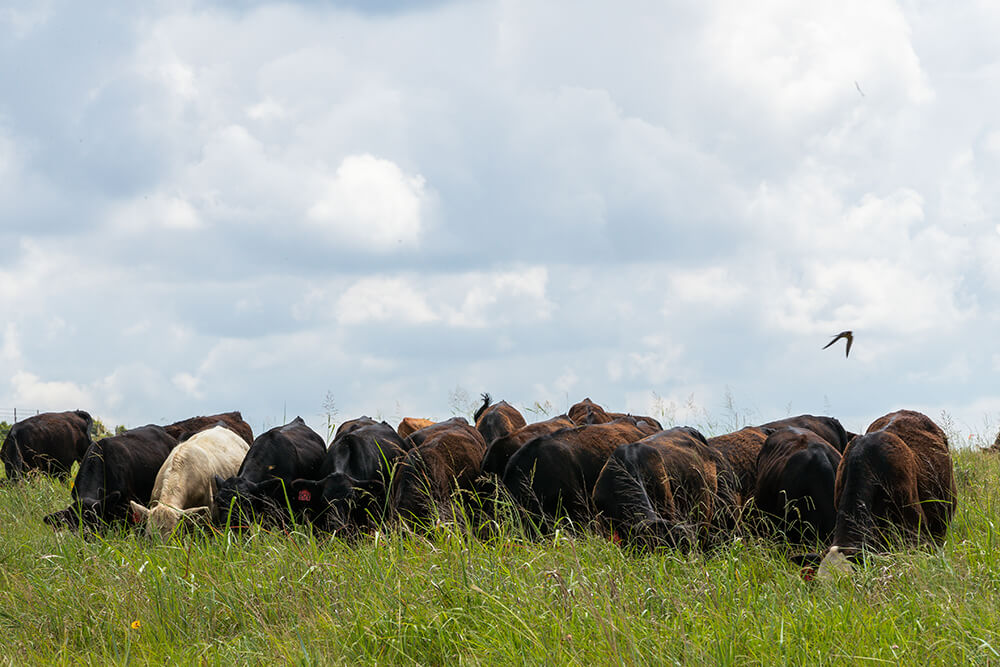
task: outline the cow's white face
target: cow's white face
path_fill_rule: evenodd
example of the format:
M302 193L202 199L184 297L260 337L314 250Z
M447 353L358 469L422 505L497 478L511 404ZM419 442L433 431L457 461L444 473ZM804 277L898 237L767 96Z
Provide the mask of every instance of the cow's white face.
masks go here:
M822 560L818 569L817 574L817 579L829 581L837 579L850 574L853 570L853 566L845 554L836 546L832 546Z
M166 505L159 504L149 511L145 530L147 537L154 537L164 541L167 540L176 528L182 517L182 512Z

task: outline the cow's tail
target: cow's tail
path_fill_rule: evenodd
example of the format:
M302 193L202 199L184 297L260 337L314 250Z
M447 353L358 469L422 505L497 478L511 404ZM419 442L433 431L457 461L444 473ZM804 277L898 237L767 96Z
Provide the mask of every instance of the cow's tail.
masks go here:
M17 480L23 475L25 466L22 452L17 440L16 429L12 427L4 443L3 461L7 478L4 482L11 483Z
M489 393L482 393L481 396L483 403L475 413L473 420L474 423L478 423L479 419L481 416L491 404L491 397Z

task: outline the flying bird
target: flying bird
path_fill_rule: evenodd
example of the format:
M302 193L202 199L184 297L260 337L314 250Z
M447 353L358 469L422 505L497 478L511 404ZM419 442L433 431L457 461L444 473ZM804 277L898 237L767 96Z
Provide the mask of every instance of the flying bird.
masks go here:
M855 79L855 84L857 89L859 93L862 97L866 97L864 93L860 87L859 83Z
M843 331L838 334L826 345L821 349L827 349L842 338L846 339L846 346L845 357L849 356L849 354L853 341L853 331Z

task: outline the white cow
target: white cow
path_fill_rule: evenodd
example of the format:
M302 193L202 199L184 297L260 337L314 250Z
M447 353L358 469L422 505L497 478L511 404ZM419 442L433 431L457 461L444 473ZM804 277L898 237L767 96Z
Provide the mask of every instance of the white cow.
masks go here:
M171 535L182 518L199 520L211 518L214 507L214 477L228 478L236 474L249 448L245 440L224 426L216 426L196 434L173 449L158 472L150 501L150 509L133 501L131 505L134 522L146 522L146 536L156 535L165 540Z

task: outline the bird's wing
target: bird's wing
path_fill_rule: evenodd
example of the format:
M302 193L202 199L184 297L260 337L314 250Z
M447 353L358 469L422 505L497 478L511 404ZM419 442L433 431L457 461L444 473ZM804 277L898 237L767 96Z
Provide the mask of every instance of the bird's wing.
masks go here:
M826 349L833 345L840 338L840 334L839 336L834 337L830 342L825 345L822 349Z
M853 335L848 334L846 337L847 340L845 353L845 357L848 357L850 352L853 341Z

